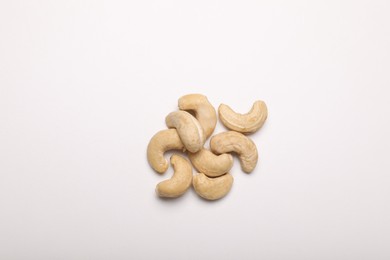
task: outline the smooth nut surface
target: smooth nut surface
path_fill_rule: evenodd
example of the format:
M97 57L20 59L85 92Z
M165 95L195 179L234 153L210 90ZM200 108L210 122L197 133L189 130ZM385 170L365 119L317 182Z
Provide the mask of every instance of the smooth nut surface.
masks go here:
M215 128L217 121L217 116L215 108L211 104L208 100L206 96L199 94L189 94L181 97L178 101L178 106L180 110L189 110L194 112L197 119L204 130L205 138L206 140L212 134Z
M256 146L252 140L246 136L240 133L233 131L228 131L226 132L220 133L212 137L210 141L210 147L212 152L219 154L233 152L237 153L240 161L242 170L247 173L253 172L258 160L258 154Z
M213 178L207 177L204 173L200 173L193 177L193 186L197 194L205 199L210 200L216 200L221 198L225 196L231 189L233 182L233 178L231 174L227 173L219 177Z
M241 114L234 111L227 105L223 104L219 105L218 111L219 117L222 122L228 129L247 134L255 132L261 128L266 120L268 115L267 105L262 101L256 101L249 112L245 114Z
M164 173L168 169L169 165L168 161L164 158L164 154L166 151L175 149L180 150L184 150L184 146L176 130L177 129L168 129L160 131L153 136L150 141L147 148L147 158L149 163L154 170L159 173Z
M198 151L203 147L205 140L205 136L202 128L197 119L189 113L185 111L176 111L169 114L166 118L166 125L170 128L176 128L178 134L182 142L187 150L194 153Z
M156 187L156 191L157 195L161 197L174 198L178 197L185 193L191 185L192 181L192 167L188 160L181 156L177 155L172 155L170 161L174 169L174 173L172 178L163 181L159 183Z
M205 174L210 177L217 177L222 175L228 172L232 168L233 164L233 159L232 155L228 154L215 155L215 154L208 150L203 148L199 152L195 153L188 153L189 158L194 167L200 172Z

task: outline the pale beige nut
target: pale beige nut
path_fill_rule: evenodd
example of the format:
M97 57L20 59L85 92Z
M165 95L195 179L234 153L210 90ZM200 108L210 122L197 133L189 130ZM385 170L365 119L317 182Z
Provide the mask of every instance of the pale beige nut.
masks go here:
M200 174L193 176L193 186L197 194L203 198L209 200L216 200L221 198L225 196L231 189L233 182L233 178L231 174L227 173L224 175L215 178L211 178L202 173L198 173Z
M199 94L189 94L181 97L178 101L178 106L180 110L186 110L193 111L197 119L204 130L205 138L206 140L212 134L215 128L217 121L217 117L215 108L211 104L208 100L206 96Z
M176 111L169 114L166 118L166 125L170 128L176 128L177 131L182 142L187 150L194 153L200 150L203 146L205 142L205 136L202 128L197 119L189 113L185 111Z
M158 196L162 197L171 198L175 198L180 196L186 192L191 185L192 181L192 167L188 160L183 157L179 155L172 155L170 159L171 164L174 169L174 173L172 178L163 181L159 183L156 187L156 192Z
M228 154L215 155L215 154L208 150L203 148L199 152L195 153L188 153L189 158L194 167L200 172L205 174L210 177L217 177L222 175L228 172L232 168L233 164L233 159L232 155Z
M242 170L247 173L253 172L258 160L258 154L256 146L252 140L246 136L240 133L233 131L228 131L226 132L220 133L212 137L210 141L210 145L211 151L217 154L221 154L225 153L234 152L238 154L241 165Z
M153 136L148 145L147 150L147 158L149 163L154 170L159 173L164 173L168 169L169 165L168 161L164 158L164 154L166 151L175 149L184 151L184 146L176 130L177 129L169 129L160 131Z
M262 101L256 101L253 105L251 109L248 113L244 114L237 113L231 109L228 105L222 104L219 106L218 111L219 117L222 122L228 129L247 134L253 133L260 129L263 125L267 118L268 113L266 104Z

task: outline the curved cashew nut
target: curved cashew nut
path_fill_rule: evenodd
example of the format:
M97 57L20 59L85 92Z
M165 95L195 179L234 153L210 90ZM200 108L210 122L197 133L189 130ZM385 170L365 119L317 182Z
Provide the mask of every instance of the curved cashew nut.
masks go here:
M212 134L215 128L217 122L217 118L216 111L212 105L211 105L206 96L199 94L190 94L181 97L178 101L178 106L180 110L191 110L195 112L195 116L204 130L205 138L206 140Z
M186 149L191 152L197 152L204 146L205 138L203 130L196 118L189 113L184 111L176 111L169 114L166 118L166 125L170 128L176 128L180 138Z
M174 198L178 197L185 193L190 186L192 182L192 168L190 163L184 157L177 155L172 155L170 159L171 164L174 169L174 173L171 179L166 180L159 183L156 187L156 191L157 195L161 197Z
M213 178L207 177L204 173L200 173L193 177L193 186L197 194L202 197L208 200L216 200L221 198L225 196L230 190L232 186L233 182L233 178L231 174L227 173L219 177Z
M258 158L258 154L256 146L253 141L246 136L240 133L233 131L228 131L226 132L220 133L212 137L210 141L210 145L211 151L217 154L232 152L234 152L238 154L240 161L242 170L247 173L249 173L253 171L257 163Z
M201 149L198 153L188 153L189 158L194 167L200 172L210 177L217 177L222 175L228 172L232 168L233 164L233 159L232 155L228 154L215 155L210 151L206 149Z
M235 112L228 106L224 104L221 104L218 109L219 117L223 124L228 128L235 131L243 133L247 133L247 134L255 132L262 127L267 118L268 113L266 104L262 101L256 101L249 112L245 114L240 114Z
M147 150L147 158L149 163L154 170L159 173L164 173L168 169L169 165L167 161L164 157L164 153L169 150L175 149L180 150L184 150L184 146L176 130L177 129L168 129L160 131L153 136L148 145Z

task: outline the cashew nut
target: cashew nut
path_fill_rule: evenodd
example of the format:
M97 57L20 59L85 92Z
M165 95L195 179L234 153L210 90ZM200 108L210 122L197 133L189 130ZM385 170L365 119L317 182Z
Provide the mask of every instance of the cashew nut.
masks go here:
M171 179L166 180L159 183L156 187L156 192L158 196L162 197L173 198L178 197L185 193L190 186L192 181L192 168L190 163L184 157L177 155L172 155L170 159L171 164L174 169L174 173Z
M198 153L188 153L189 158L194 167L200 172L210 177L217 177L222 175L228 172L232 168L233 164L233 159L232 155L228 154L215 155L210 151L206 149L201 149Z
M229 131L220 133L212 137L210 141L210 145L211 151L217 154L227 153L230 152L234 152L238 154L240 161L242 170L247 173L249 173L253 171L257 163L258 158L258 154L256 146L253 141L246 136L240 133L233 131Z
M211 105L206 96L199 94L189 94L181 97L178 101L178 106L180 110L190 110L195 112L195 116L204 130L205 138L206 140L212 134L215 128L217 121L217 117L216 112L213 106Z
M200 173L193 177L193 186L197 194L202 197L208 200L216 200L221 198L225 196L230 190L232 186L233 182L233 178L231 174L227 173L219 177L213 178L207 177L204 173Z
M168 169L169 165L167 161L164 157L164 153L169 150L175 149L180 150L184 150L184 146L176 130L177 129L168 129L160 131L153 136L148 145L147 150L147 158L149 163L154 170L159 173L164 173Z
M181 140L187 150L194 153L198 151L203 147L205 140L204 132L201 126L195 117L194 117L189 113L185 111L176 111L169 114L166 118L166 125L170 128L176 128L176 129Z
M247 133L247 134L255 132L262 127L267 118L267 108L266 104L262 101L256 101L249 112L245 114L240 114L235 112L228 106L224 104L221 104L218 109L219 117L223 124L228 128L235 131L243 133Z

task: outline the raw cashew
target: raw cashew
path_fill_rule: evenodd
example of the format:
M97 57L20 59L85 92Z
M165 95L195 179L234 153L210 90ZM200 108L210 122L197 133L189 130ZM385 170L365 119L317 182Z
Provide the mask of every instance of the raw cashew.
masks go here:
M180 110L190 110L195 112L195 116L204 130L205 138L206 140L212 134L215 128L217 121L217 117L216 112L213 106L211 105L206 96L199 94L189 94L181 97L178 101L178 106Z
M228 172L232 168L233 164L233 159L232 155L228 154L215 155L210 151L206 149L201 149L198 153L188 153L189 158L194 167L200 172L210 177L217 177L222 175Z
M166 118L166 125L170 128L176 128L177 131L182 142L187 150L194 153L198 151L204 146L205 138L203 130L197 119L189 113L185 111L176 111L169 114Z
M224 104L221 104L218 109L219 117L223 124L228 128L235 131L243 133L247 133L247 134L255 132L262 127L267 118L268 113L266 104L262 101L256 101L249 112L245 114L240 114L235 112L228 106Z
M219 177L213 178L207 177L204 173L200 173L193 177L193 186L197 194L202 197L208 200L216 200L221 198L225 196L230 190L232 186L233 182L233 178L231 174L227 173Z
M160 131L153 136L148 145L147 150L147 158L149 163L154 170L159 173L164 173L168 169L169 165L167 161L164 157L164 153L169 150L175 149L184 151L184 146L176 130L177 129L169 129Z
M238 154L240 161L242 170L247 173L249 173L253 171L257 163L258 158L258 154L256 146L253 141L246 136L240 133L233 131L229 131L220 133L212 137L210 141L210 145L211 151L217 154L227 153L230 152L234 152Z
M159 183L156 187L156 192L158 196L162 197L173 198L178 197L185 193L190 186L192 182L192 167L188 160L181 156L177 155L172 155L170 159L171 164L174 169L174 173L171 179L166 180Z

